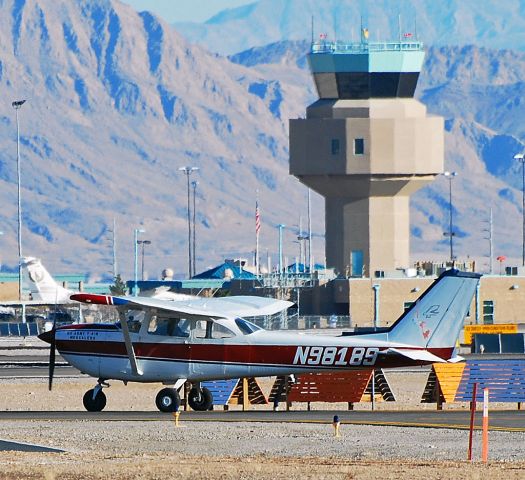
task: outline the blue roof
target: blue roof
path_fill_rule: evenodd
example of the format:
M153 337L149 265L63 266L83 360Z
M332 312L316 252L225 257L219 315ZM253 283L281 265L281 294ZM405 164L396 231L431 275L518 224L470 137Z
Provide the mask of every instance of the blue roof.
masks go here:
M286 271L289 273L308 273L309 271L309 266L306 265L302 263L294 263L286 267ZM321 264L316 263L313 267L313 271L324 270L325 266Z
M224 262L224 263L220 265L192 277L195 279L224 279L225 277L226 270L230 270L233 274L232 278L237 279L256 279L257 277L252 273L243 269L242 267L237 264L228 262Z

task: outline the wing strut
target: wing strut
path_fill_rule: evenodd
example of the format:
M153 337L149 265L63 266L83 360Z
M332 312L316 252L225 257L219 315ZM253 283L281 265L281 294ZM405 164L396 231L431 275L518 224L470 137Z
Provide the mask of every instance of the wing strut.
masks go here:
M131 368L133 375L140 376L144 373L138 367L133 345L131 341L128 325L124 315L120 322L122 329L123 334L126 348Z

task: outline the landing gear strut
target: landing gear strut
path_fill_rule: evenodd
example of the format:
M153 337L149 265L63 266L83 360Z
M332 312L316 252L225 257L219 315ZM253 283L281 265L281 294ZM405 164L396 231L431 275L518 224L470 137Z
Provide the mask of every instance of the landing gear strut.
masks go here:
M213 405L213 396L209 389L205 387L200 387L200 385L191 389L188 396L188 402L191 408L196 411L206 411L211 409Z
M174 388L165 388L160 390L156 397L156 405L158 409L162 412L173 412L178 411L181 402L180 397L178 391Z
M83 404L87 411L92 412L98 412L103 410L106 405L106 396L102 390L105 387L109 387L109 385L101 379L99 379L97 384L94 388L87 391L84 395L83 400Z

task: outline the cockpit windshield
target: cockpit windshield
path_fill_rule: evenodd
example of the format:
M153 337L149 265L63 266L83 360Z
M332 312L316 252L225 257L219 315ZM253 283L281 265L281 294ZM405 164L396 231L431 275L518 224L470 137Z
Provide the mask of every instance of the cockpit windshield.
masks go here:
M237 318L236 317L235 322L237 326L241 331L244 335L248 335L257 331L262 330L261 328L254 324L248 321L241 318Z

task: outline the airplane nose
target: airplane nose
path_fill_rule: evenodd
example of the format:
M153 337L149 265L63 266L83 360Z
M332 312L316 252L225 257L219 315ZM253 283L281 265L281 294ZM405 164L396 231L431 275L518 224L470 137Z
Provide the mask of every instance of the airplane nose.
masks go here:
M49 330L38 335L38 338L45 342L49 344L52 344L53 340L54 340L55 332L54 330Z

